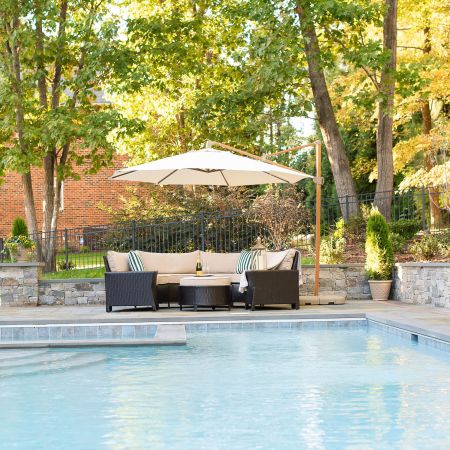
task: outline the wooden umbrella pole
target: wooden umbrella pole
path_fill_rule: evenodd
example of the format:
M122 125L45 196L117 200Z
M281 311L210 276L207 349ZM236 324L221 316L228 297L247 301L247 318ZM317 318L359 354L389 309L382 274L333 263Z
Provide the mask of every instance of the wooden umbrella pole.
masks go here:
M315 141L315 142L305 144L298 146L293 147L288 149L273 153L271 153L264 156L268 157L272 157L288 153L302 149L310 147L315 147L319 141Z
M315 270L314 293L315 296L319 296L320 288L319 284L320 266L320 250L321 228L321 183L316 183L316 226L315 249ZM321 144L319 140L316 144L316 177L321 179Z

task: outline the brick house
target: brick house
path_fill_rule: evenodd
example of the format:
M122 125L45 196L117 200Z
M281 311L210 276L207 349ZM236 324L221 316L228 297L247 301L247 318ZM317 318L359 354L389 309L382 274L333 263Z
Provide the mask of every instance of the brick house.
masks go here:
M109 178L116 169L121 168L125 165L126 157L117 155L114 159L112 167L104 169L93 175L81 175L80 181L68 180L64 182L62 197L62 206L58 223L58 229L107 224L111 221L109 215L97 207L102 203L109 206L121 205L120 196L126 194L125 186L132 184L128 182L111 181ZM10 233L12 222L18 216L25 218L22 184L20 174L9 172L0 186L0 237L5 237ZM42 171L35 167L32 171L37 217L40 227L42 223L42 194L43 190L42 177Z

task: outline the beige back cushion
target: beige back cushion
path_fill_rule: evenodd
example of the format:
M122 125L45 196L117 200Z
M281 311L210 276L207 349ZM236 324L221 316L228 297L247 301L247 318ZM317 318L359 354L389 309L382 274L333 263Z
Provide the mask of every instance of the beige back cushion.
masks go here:
M213 274L231 274L235 273L236 266L239 259L240 253L219 253L205 252L201 251L201 258L203 269L203 271Z
M107 251L107 257L108 263L112 272L125 272L129 271L128 253L123 253L112 251Z
M143 263L145 271L158 271L159 274L190 274L195 273L197 260L199 253L198 251L187 253L153 253L140 251L136 251Z

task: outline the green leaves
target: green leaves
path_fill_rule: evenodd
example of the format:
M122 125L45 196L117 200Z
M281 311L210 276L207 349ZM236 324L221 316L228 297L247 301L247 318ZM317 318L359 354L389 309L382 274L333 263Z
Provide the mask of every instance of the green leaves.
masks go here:
M120 19L114 15L114 2L94 2L90 0L79 0L68 3L67 11L63 10L65 4L55 0L28 0L20 3L9 0L0 5L0 40L2 44L0 55L0 143L0 157L2 170L28 171L30 166L39 166L46 154L53 153L56 158L57 175L60 180L74 175L72 164L90 164L88 171L95 171L109 162L115 149L111 135L121 136L137 131L137 120L126 120L119 112L107 104L97 105L98 95L103 93L108 82L113 79L113 70L121 59L116 56L123 52L124 46L119 37ZM18 121L16 113L18 109L23 112L23 120ZM90 148L89 153L76 151ZM17 49L17 57L14 61L14 53Z

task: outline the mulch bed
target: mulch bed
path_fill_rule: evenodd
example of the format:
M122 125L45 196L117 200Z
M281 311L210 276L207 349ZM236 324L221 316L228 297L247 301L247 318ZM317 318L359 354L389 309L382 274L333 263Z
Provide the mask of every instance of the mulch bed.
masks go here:
M352 243L347 243L344 257L344 263L365 263L365 258L364 243L358 242ZM414 259L414 256L405 249L402 253L397 253L395 256L395 262L419 262ZM438 256L426 262L450 262L450 254L446 257Z

